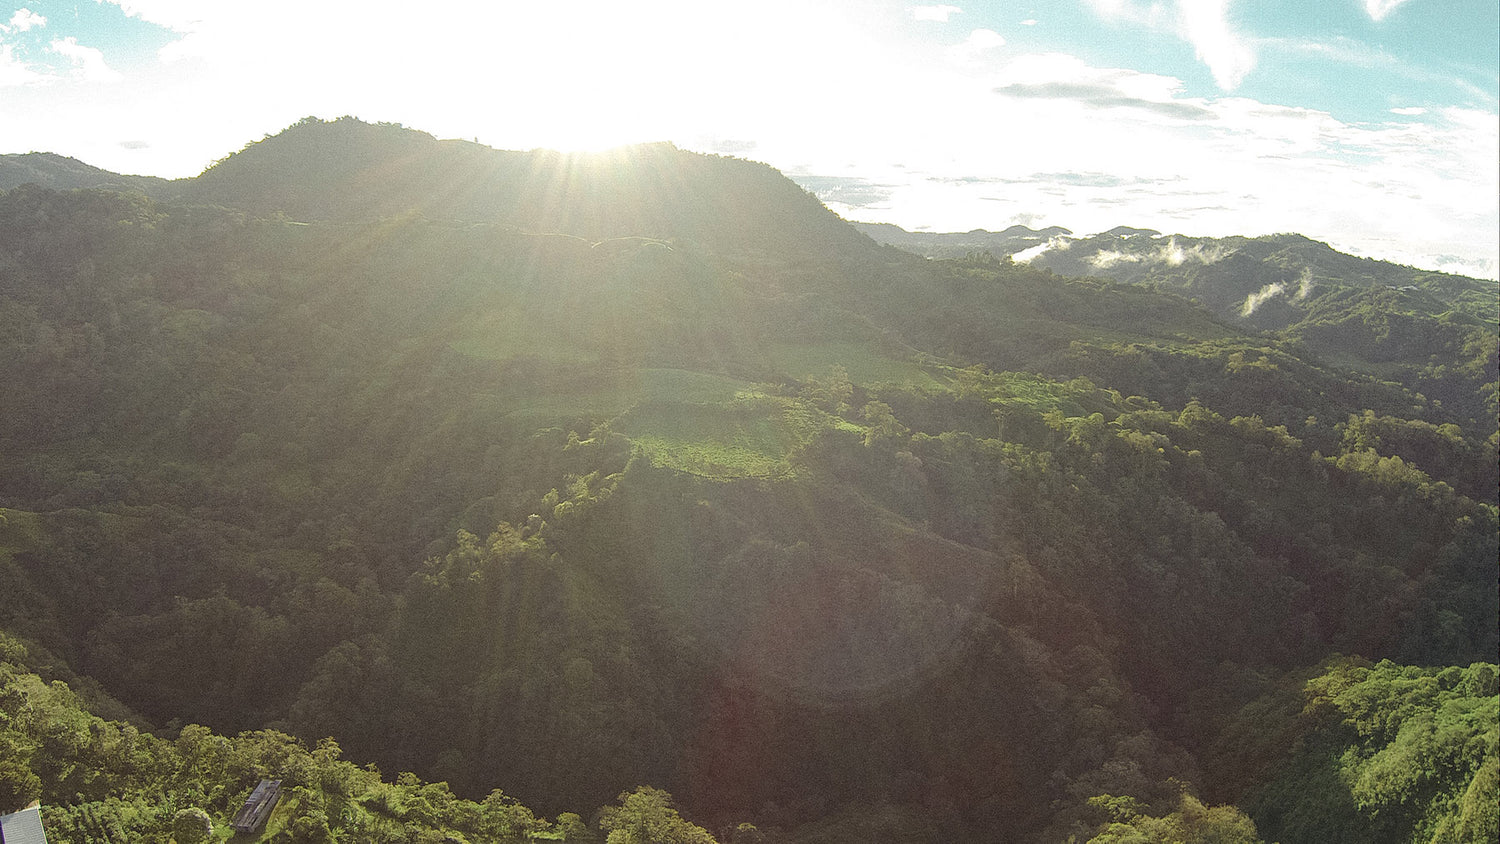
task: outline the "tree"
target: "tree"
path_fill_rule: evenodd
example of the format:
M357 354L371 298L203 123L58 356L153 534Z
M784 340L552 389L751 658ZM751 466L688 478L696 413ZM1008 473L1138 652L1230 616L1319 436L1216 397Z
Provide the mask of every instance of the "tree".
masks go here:
M557 816L556 829L562 834L565 844L598 844L598 836L576 813L565 812Z
M495 788L480 805L479 827L482 832L500 842L517 842L528 840L531 834L543 828L544 824L535 817L531 810L500 790Z
M38 776L31 770L25 758L18 758L6 752L9 748L5 747L5 743L0 742L0 814L18 811L42 793L42 783Z
M718 844L708 831L682 818L672 806L672 795L662 790L642 785L633 792L622 793L618 799L622 805L606 807L601 810L600 825L607 833L606 844Z
M173 818L172 833L176 844L200 844L212 838L213 826L209 815L201 808L193 807L179 810Z
M1243 812L1232 806L1208 807L1190 794L1184 793L1175 811L1164 817L1155 817L1145 814L1140 803L1131 798L1118 798L1105 795L1091 799L1091 804L1103 809L1115 819L1089 840L1089 844L1261 844L1255 825Z
M869 426L864 438L864 445L869 446L882 441L903 439L910 434L910 430L895 417L891 407L884 402L870 401L863 408L861 413Z
M830 413L841 414L849 409L849 401L853 395L853 388L848 371L841 364L830 365L827 376L810 376L807 380L806 395Z

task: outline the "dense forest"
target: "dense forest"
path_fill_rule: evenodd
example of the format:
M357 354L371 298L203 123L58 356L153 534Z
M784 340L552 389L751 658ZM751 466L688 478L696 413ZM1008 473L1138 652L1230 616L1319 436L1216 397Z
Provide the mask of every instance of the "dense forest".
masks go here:
M220 832L261 777L280 777L289 791L260 841L461 842L1281 841L1493 841L1500 832L1497 436L1496 284L1355 259L1296 236L1238 240L1204 261L1094 260L1087 269L1018 262L982 249L936 260L874 242L768 166L648 144L595 155L506 152L350 119L303 121L178 182L119 176L51 155L0 159L0 812L40 799L50 841L200 841L203 816ZM1154 255L1167 239L1122 230L1110 248ZM1100 265L1131 267L1131 277L1101 278Z
M905 231L892 226L858 224L871 237L932 257L963 257L974 252L1068 275L1101 277L1189 297L1225 321L1246 329L1275 333L1328 362L1400 384L1446 407L1452 415L1471 423L1494 419L1499 411L1495 366L1496 283L1351 256L1299 235L1215 238L1174 235L1126 227L1080 239L1057 227L1036 231L1018 225L1002 232L939 234Z

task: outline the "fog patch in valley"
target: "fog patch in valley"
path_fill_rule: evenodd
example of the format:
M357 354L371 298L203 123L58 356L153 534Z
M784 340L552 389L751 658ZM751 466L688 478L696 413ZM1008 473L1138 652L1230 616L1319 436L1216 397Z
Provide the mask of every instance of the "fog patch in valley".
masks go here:
M1234 250L1218 245L1205 246L1201 244L1184 248L1173 237L1153 251L1141 253L1132 253L1115 250L1102 250L1087 260L1096 269L1105 269L1123 263L1158 263L1173 267L1178 267L1190 261L1207 265L1213 264L1232 254Z

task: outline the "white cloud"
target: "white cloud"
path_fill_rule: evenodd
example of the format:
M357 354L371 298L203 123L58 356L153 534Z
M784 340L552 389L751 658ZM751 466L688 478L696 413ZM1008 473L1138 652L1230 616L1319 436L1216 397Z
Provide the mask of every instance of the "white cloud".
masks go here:
M391 0L259 0L255 3L190 0L109 0L136 17L168 28L179 35L158 57L177 66L130 70L130 86L152 84L137 112L149 108L167 126L184 122L167 104L191 102L200 118L168 139L164 129L144 130L133 120L112 139L143 138L153 146L120 166L156 167L176 154L172 175L193 175L205 164L306 115L395 121L443 136L473 138L504 148L592 148L669 138L683 144L704 136L757 141L787 126L787 134L819 135L808 127L838 125L847 114L879 114L883 95L905 70L905 35L890 23L911 20L902 5L872 11L846 3L769 0L749 7L684 0L577 0L571 3L478 3L432 0L420 15ZM100 166L120 154L118 146L99 144L96 159L73 153ZM929 43L920 48L940 55L941 46ZM0 103L0 121L15 110ZM54 107L47 122L62 119Z
M908 11L915 20L924 21L947 22L953 14L961 13L963 9L950 5L929 5L927 6L917 6L909 7Z
M1204 100L1180 97L1183 84L1175 78L1122 69L1096 68L1068 54L1049 53L1024 55L1011 62L995 79L1000 83L993 92L1008 98L1038 102L1052 101L1069 107L1102 110L1133 110L1141 119L1153 115L1172 120L1202 120L1214 117L1214 113L1206 108Z
M1427 113L1427 109L1422 107L1402 107L1400 108L1393 108L1389 110L1393 114L1404 116L1420 116Z
M78 44L76 37L70 36L50 42L49 50L66 58L73 63L75 76L87 82L115 82L121 78L120 74L107 66L102 51Z
M1011 257L1013 261L1020 263L1029 263L1047 251L1062 251L1068 249L1072 242L1069 238L1059 236L1051 238L1045 242L1015 253Z
M955 46L952 51L955 56L961 60L971 61L979 58L989 51L996 49L1005 45L1006 41L1001 35L991 29L974 29L963 42Z
M1020 21L1020 25L1027 26L1033 26L1038 25L1039 21L1035 19L1025 19L1027 20Z
M1313 288L1312 274L1309 268L1304 267L1297 282L1297 291L1293 294L1287 294L1289 282L1276 282L1265 285L1256 292L1248 295L1242 305L1240 313L1242 317L1250 317L1263 304L1270 299L1285 295L1295 300L1305 300Z
M1280 295L1285 291L1286 285L1280 282L1276 282L1265 285L1258 291L1248 295L1241 309L1241 317L1250 317L1258 307L1266 301Z
M0 88L12 87L24 85L42 81L45 77L30 69L25 63L14 56L12 45L0 44Z
M1142 261L1144 256L1112 250L1101 250L1086 261L1096 269L1106 269L1121 263L1137 263Z
M1317 40L1302 38L1266 38L1259 43L1263 46L1282 51L1312 55L1365 68L1381 67L1394 69L1399 63L1398 59L1380 49L1344 36L1336 36L1330 39Z
M976 29L971 32L965 43L969 47L976 50L983 50L995 48L1002 46L1006 43L1004 38L993 30L985 29Z
M1255 65L1255 55L1246 38L1232 28L1228 16L1230 0L1180 0L1179 7L1184 36L1194 46L1197 57L1209 67L1218 85L1226 91L1234 90Z
M221 8L208 8L199 0L103 0L119 7L127 15L179 32L190 32L215 13L223 13L225 4L215 4Z
M1234 89L1254 67L1256 58L1251 39L1231 26L1229 11L1231 0L1176 0L1170 4L1161 0L1085 0L1096 15L1108 21L1126 23L1152 30L1172 33L1193 45L1198 59L1208 66L1220 88L1227 91Z
M1500 229L1500 210L1492 186L1500 181L1500 118L1491 109L1430 109L1421 122L1393 115L1388 122L1345 123L1329 113L1236 97L1187 97L1181 80L1119 68L1098 67L1067 54L1021 55L982 75L993 105L979 106L961 79L926 81L923 123L909 130L930 140L897 146L908 130L890 126L878 140L885 159L907 165L880 176L892 193L881 209L837 209L852 218L949 231L999 227L1023 213L1080 231L1101 231L1123 224L1201 236L1254 235L1293 230L1358 254L1494 277L1500 260L1493 232ZM867 157L846 144L842 161ZM1182 260L1212 259L1183 249ZM946 139L934 149L933 135Z
M1206 249L1201 243L1184 249L1174 235L1151 251L1130 253L1113 250L1101 250L1087 260L1095 269L1104 269L1122 263L1158 263L1177 267L1189 262L1211 265L1230 255L1232 251L1219 246L1212 246Z
M1364 8L1373 21L1380 22L1398 7L1404 4L1408 0L1364 0Z
M45 26L47 22L47 18L26 8L21 8L15 12L9 21L9 25L0 25L0 32L24 32L34 28Z

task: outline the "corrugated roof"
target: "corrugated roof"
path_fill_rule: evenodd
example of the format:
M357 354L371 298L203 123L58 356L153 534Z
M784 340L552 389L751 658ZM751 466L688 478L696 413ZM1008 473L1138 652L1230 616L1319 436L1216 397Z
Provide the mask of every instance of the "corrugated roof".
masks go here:
M233 820L231 825L238 832L254 832L264 823L274 809L279 797L280 780L261 780Z
M46 838L41 821L39 808L32 807L13 814L0 816L0 844L46 844Z

